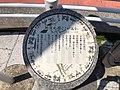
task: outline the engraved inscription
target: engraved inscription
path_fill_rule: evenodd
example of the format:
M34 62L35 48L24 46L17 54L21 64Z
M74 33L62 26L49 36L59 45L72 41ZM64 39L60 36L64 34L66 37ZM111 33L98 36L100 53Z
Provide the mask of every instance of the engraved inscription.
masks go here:
M91 32L87 26L79 19L70 15L62 14L55 14L57 15L52 15L45 18L44 18L38 22L37 23L33 28L29 34L27 41L27 57L32 67L39 76L43 78L52 82L57 82L61 83L70 82L79 78L83 76L90 68L95 58L94 59L95 51L96 47L94 42L94 38Z

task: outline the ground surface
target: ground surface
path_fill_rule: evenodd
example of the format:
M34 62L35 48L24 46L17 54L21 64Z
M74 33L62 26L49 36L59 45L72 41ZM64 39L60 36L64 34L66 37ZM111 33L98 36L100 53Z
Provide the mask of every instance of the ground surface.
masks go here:
M26 67L24 66L24 62L22 54L22 49L23 39L25 34L18 31L19 32L13 32L9 31L9 29L5 29L10 32L0 32L0 71L2 71L6 73L7 74L15 76L19 75L21 72L22 71L26 71ZM76 88L73 90L120 90L120 83L118 82L120 79L120 67L118 66L113 67L109 68L105 68L101 63L101 60L99 60L99 63L98 63L96 68L92 75L83 85ZM0 83L0 90L31 90L32 86L33 86L33 90L37 90L37 89L37 85L35 83L34 86L33 85L34 81L32 78L27 81L26 80L18 83L14 85L9 85L5 83L1 82ZM30 18L15 18L17 19L9 18L4 18L0 19L0 26L2 27L1 30L4 30L3 27L7 27L8 28L9 26L13 27L14 26L21 27L19 26L27 27L31 22L34 18L28 19ZM12 12L12 10L13 10L18 13L25 12L25 13L29 12L36 13L41 13L41 10L37 9L21 9L15 8L17 9L9 8L1 8L0 10L2 13L7 12ZM82 15L86 15L87 16L92 14L93 15L101 16L106 17L116 18L120 18L120 15L118 14L99 13L91 12L79 11ZM112 28L113 30L120 30L120 24L118 24L104 23L108 25L106 26L101 26L97 24L98 27L101 27L100 30L108 30ZM43 87L42 89L38 89L39 90L45 90ZM16 64L17 66L19 68L16 68ZM111 27L111 25L113 26L115 27ZM96 27L96 26L97 25L93 26ZM32 11L29 11L30 10ZM117 26L117 29L116 28ZM17 71L19 72L16 72Z
M13 84L10 84L0 81L0 90L31 90L34 84L34 79L33 78L29 78L29 79L19 82L16 83L12 85ZM12 77L15 77L25 73L26 71L27 73L27 70L25 66L21 64L16 64L12 65L4 69L3 72L5 75L8 75Z

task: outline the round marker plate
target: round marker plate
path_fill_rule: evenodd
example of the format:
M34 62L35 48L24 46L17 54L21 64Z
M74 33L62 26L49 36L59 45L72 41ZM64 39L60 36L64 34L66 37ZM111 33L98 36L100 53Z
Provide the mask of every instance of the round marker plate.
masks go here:
M29 27L26 33L23 44L23 52L24 60L27 67L28 65L29 71L33 77L37 78L39 83L44 86L50 89L55 89L55 90L59 89L63 90L64 89L71 89L81 84L82 83L90 76L94 69L97 61L98 55L98 47L96 41L96 35L94 30L92 26L83 16L79 14L74 11L66 9L56 9L45 12L37 17Z

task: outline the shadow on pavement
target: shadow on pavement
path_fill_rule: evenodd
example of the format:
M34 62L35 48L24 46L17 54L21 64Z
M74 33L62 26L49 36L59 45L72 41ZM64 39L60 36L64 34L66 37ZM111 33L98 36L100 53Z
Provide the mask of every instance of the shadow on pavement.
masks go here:
M99 35L105 35L106 38L109 39L113 39L113 37L111 38L111 35L116 37L116 39L120 39L119 34L120 36L120 27L116 26L109 25L109 24L105 22L101 22L91 21L89 22L94 26L96 34ZM88 16L95 17L100 17L95 15L90 15Z
M14 82L15 83L28 79L32 77L31 76L27 71L27 73L14 77L13 76Z
M27 29L27 27L19 27L17 28L0 28L0 36L3 35L18 35L18 33L21 34L25 34L25 33Z
M109 82L113 81L119 84L119 90L120 90L120 76L107 76L107 78L102 79L99 86L97 90L104 90L104 89ZM112 86L111 85L111 87L112 87Z
M102 62L104 62L102 63L106 66L105 67L109 68L115 66L120 66L120 40L116 41L116 42L113 46L104 57Z

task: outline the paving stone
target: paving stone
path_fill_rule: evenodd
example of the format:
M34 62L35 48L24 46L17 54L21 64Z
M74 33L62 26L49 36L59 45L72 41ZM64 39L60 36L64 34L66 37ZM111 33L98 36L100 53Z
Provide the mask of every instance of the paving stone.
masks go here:
M12 50L12 49L17 38L18 34L17 32L15 33L7 33L3 32L1 33L0 31L0 49L5 49Z
M108 83L107 84L104 88L103 90L119 90L119 84L115 82L112 81ZM102 89L101 88L101 90L102 90Z
M33 78L28 78L28 79L12 84L11 84L4 82L0 81L0 90L31 90L33 86L34 82L34 79ZM18 79L18 76L22 75L27 72L27 70L25 66L20 64L15 64L17 65L12 65L8 67L5 68L2 72L6 75L13 77L17 77L16 80Z
M11 51L11 50L4 49L0 49L0 71L4 69L9 58Z
M24 62L22 52L22 47L24 35L19 35L17 42L15 46L11 55L11 57L9 61L8 62L7 66L9 66L15 64L24 64Z
M109 76L120 76L120 66L114 66L116 67L106 68L106 75Z

